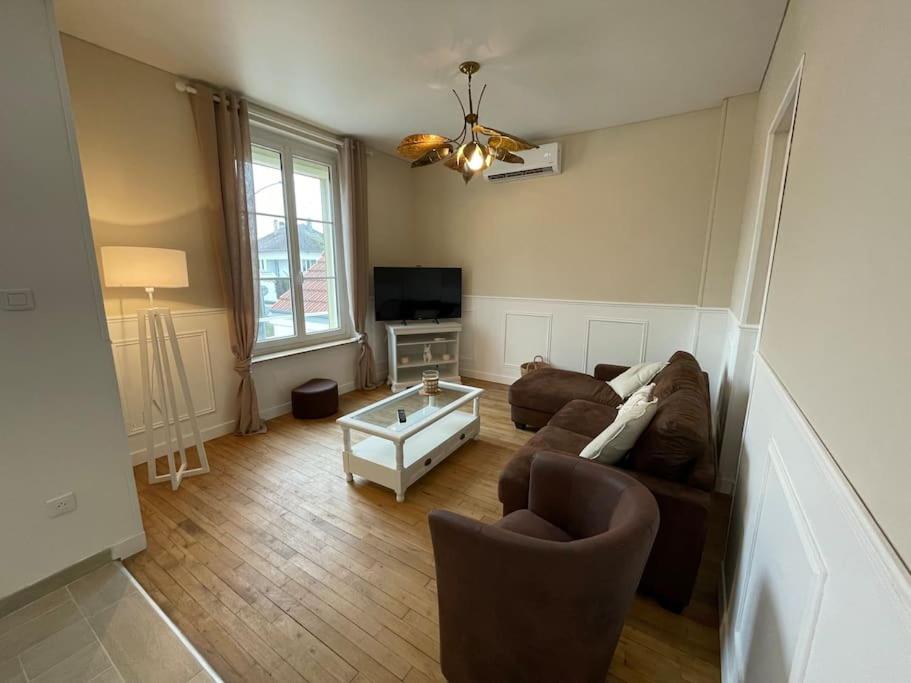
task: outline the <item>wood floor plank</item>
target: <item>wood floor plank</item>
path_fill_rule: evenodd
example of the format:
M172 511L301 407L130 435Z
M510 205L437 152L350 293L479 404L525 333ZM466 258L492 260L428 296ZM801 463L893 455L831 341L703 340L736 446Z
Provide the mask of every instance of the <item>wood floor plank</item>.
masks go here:
M439 634L433 554L426 517L431 509L444 508L490 523L501 516L496 487L500 470L532 433L516 430L510 421L506 386L471 380L486 390L481 406L482 434L408 489L404 503L396 503L393 492L360 479L348 485L341 470L341 434L333 418L301 422L286 414L270 421L268 433L251 437L226 436L207 443L211 473L186 480L178 491L146 483L144 465L135 471L149 548L126 562L128 568L226 681L337 681L341 683L421 683L444 680L439 668ZM717 584L728 500L719 496L693 602L681 616L670 612L637 595L619 644L608 680L635 683L646 681L719 682ZM385 388L369 392L353 392L341 397L341 412L351 412L389 394Z

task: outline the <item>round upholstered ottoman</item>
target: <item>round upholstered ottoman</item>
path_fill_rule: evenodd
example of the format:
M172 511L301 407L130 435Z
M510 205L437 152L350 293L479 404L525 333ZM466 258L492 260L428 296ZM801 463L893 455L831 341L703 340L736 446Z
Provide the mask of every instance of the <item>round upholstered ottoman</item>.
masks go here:
M330 379L314 378L292 390L292 412L295 418L303 419L310 418L321 418L330 416L338 412L338 386L336 382Z

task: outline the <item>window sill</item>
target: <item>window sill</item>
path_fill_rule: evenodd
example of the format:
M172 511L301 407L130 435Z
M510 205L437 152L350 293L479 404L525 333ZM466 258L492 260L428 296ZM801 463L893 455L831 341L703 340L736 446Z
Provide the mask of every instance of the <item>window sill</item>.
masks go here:
M289 349L261 354L253 357L250 363L255 364L267 361L311 352L320 350L342 346L359 342L359 337L352 337L350 338L314 345Z

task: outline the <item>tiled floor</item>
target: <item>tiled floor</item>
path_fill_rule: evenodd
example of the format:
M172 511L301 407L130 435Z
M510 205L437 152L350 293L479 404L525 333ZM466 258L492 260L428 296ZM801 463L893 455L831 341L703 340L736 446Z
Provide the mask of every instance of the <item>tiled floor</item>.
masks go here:
M119 562L111 562L59 589L0 619L0 683L91 681L97 683L144 681L164 681L176 683L201 683L215 680L195 653L187 647L135 583Z

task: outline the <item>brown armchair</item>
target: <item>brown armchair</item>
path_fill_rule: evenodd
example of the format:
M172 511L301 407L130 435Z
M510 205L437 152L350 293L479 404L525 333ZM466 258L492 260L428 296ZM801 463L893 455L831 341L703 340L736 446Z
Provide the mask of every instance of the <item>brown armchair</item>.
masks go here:
M541 453L532 462L527 508L514 511L491 526L447 511L432 511L429 518L435 556L439 600L442 671L450 683L485 681L604 681L617 643L658 527L659 511L653 495L632 477L588 461Z

